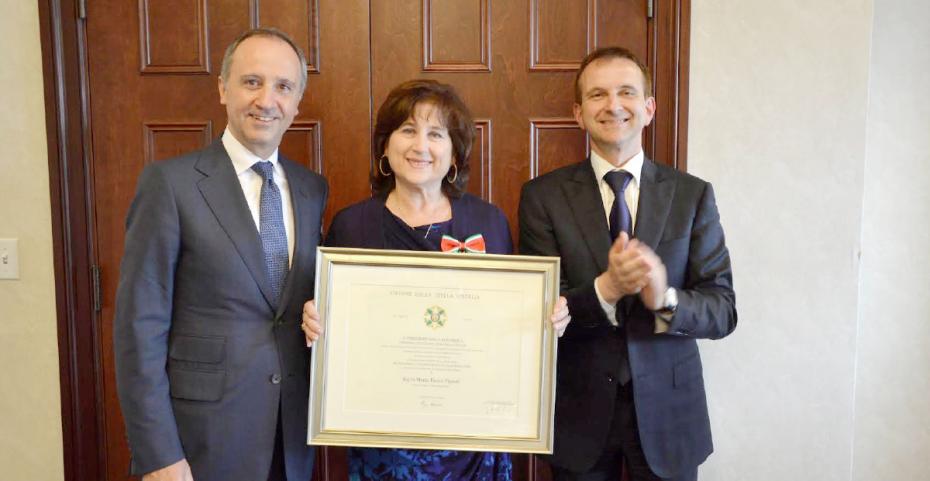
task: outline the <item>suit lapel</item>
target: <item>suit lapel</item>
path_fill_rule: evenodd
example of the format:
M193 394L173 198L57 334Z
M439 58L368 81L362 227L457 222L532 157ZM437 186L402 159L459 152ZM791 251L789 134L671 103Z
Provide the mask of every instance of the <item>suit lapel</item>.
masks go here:
M671 177L663 175L654 162L646 158L643 163L637 217L634 232L634 237L648 245L651 249L655 250L659 242L671 209L675 188L675 183Z
M274 306L259 232L255 225L231 161L220 140L216 140L203 152L195 168L206 176L198 182L198 187L212 212L235 246L270 307Z
M571 181L563 184L562 188L576 223L600 271L606 270L607 264L607 255L611 246L609 229L603 207L603 203L590 159L587 159L577 166Z
M647 245L655 252L670 211L676 183L670 177L663 175L654 162L644 158L641 175L637 214L634 230L634 238ZM624 318L628 318L631 314L633 307L638 300L638 295L629 295L622 298L619 306ZM628 331L636 328L633 323L624 323ZM652 333L651 329L647 332Z
M291 196L292 210L294 218L294 252L290 268L283 287L281 297L276 310L276 319L282 315L292 296L293 287L296 283L294 277L309 270L302 268L307 261L309 250L317 247L318 241L310 238L314 227L311 222L315 216L311 215L312 210L310 194L298 171L299 167L281 156L279 160L285 171Z

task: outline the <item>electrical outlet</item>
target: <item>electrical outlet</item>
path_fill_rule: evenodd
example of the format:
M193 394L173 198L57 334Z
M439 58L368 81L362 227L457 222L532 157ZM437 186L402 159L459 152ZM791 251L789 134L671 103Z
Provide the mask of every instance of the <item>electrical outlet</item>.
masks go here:
M18 239L0 239L0 279L19 279L18 246Z

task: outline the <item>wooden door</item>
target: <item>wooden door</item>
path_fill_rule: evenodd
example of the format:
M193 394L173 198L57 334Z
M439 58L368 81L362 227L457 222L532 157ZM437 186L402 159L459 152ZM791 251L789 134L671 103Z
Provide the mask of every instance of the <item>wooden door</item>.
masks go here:
M310 77L300 113L282 142L281 152L326 176L332 188L326 222L338 209L368 196L372 116L392 86L410 78L433 78L455 85L475 115L479 134L472 157L472 176L468 190L502 207L516 235L516 212L521 184L539 174L582 159L586 154L586 137L571 118L573 75L580 59L598 45L624 44L654 66L661 46L653 21L647 20L650 0L262 0L92 0L87 2L86 44L89 114L85 137L91 152L89 174L93 212L90 230L102 288L101 309L94 321L98 323L96 391L101 405L102 452L107 480L127 479L129 456L115 388L112 349L112 323L126 213L143 165L202 147L223 132L226 110L219 104L216 85L224 48L245 28L273 25L290 33L308 54ZM674 152L675 110L663 110L661 101L656 125L647 136L647 154ZM315 478L346 480L345 450L320 449ZM531 456L515 456L515 478L548 480L546 465ZM656 90L677 94L661 74L656 80ZM661 157L672 164L674 156Z

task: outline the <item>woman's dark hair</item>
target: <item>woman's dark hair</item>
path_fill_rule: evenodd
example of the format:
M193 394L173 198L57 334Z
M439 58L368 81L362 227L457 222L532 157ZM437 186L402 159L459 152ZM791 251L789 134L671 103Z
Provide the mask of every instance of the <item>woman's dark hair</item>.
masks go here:
M452 141L454 169L450 167L451 174L457 168L457 174L453 183L448 182L449 172L442 182L442 192L450 198L458 198L466 191L469 175L469 158L476 133L473 119L468 109L451 85L441 83L434 80L421 79L407 81L397 86L390 92L378 111L373 138L373 160L370 177L372 191L375 196L386 195L396 187L394 175L382 175L379 165L392 133L413 116L416 106L424 102L432 105L441 123L448 131ZM389 167L385 161L384 168L389 171Z

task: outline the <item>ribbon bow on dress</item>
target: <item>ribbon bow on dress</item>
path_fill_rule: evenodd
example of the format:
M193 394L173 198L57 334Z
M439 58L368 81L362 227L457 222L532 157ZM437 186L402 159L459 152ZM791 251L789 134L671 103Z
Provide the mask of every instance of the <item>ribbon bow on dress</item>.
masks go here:
M441 241L441 250L444 252L456 252L479 253L486 253L485 241L482 234L475 234L462 241L460 241L453 237L448 235L443 235Z

